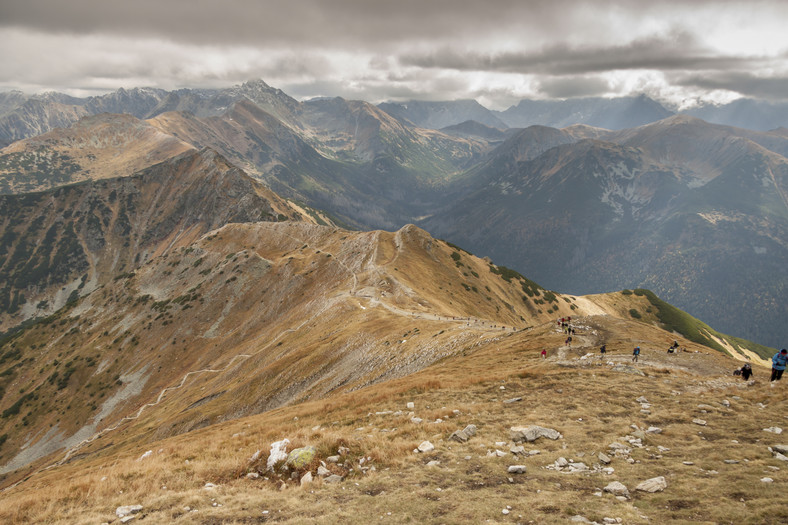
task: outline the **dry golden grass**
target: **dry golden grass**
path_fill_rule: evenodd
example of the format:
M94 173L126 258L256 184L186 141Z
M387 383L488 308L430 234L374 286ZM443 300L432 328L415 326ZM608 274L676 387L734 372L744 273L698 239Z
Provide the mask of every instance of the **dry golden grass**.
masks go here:
M478 348L415 374L323 400L308 402L103 455L98 453L37 475L1 495L0 521L11 523L96 523L113 520L116 506L141 503L145 523L479 523L564 523L576 513L600 522L605 517L621 518L626 523L784 523L788 518L783 496L787 481L785 465L772 458L766 446L786 441L761 429L786 425L786 386L782 383L771 389L763 379L766 370L756 370L761 380L749 388L729 375L730 359L710 352L673 356L646 352L638 366L646 376L617 373L599 359L578 359L594 345L568 352L565 360L538 358L542 347L563 337L547 326ZM320 461L346 446L351 452L329 469L347 477L340 485L315 482L302 488L287 476L264 472L269 444L287 437L292 447L315 445L319 458L308 467L314 473ZM596 455L632 433L632 427L661 426L662 434L645 434L642 448L632 447L632 463L614 456L612 475L596 472L569 474L543 468L562 456L594 466ZM508 454L510 426L536 424L560 430L564 438L554 441L543 439L523 446L541 453L523 459ZM625 337L609 333L609 360L628 363L631 341L662 337L656 329L634 322ZM664 475L669 488L651 495L633 490L640 481ZM632 499L621 501L598 491L615 479L629 487ZM469 424L477 425L479 433L464 444L447 440L450 433ZM413 450L424 439L437 446L432 453L414 455ZM506 473L511 464L526 464L524 476ZM651 414L641 413L640 396L648 398ZM407 402L424 422L412 424ZM495 449L508 452L504 458L486 456ZM263 450L258 462L248 461L257 450ZM706 427L693 424L695 417L708 421ZM258 480L245 477L251 471L262 473ZM523 400L505 405L504 400L517 397ZM208 482L218 485L214 490L203 489ZM138 460L147 449L152 456ZM769 475L774 483L759 481Z

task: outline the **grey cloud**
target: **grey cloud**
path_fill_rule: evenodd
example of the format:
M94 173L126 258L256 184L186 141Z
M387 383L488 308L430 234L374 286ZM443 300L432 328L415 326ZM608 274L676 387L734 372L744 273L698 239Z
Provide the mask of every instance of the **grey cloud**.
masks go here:
M788 93L788 76L761 77L749 72L736 71L732 72L710 72L676 75L670 78L673 83L681 86L699 88L706 90L725 90L737 93L743 96L761 98L769 100L785 100Z
M687 32L674 32L667 35L659 35L638 39L628 44L611 46L586 45L582 47L557 44L540 50L491 54L458 51L446 48L434 53L416 54L405 54L400 59L403 65L427 68L475 71L497 71L538 74L567 75L619 70L645 69L668 70L710 69L734 67L752 63L753 57L717 56L699 46L695 38Z
M611 87L608 81L604 79L596 77L553 77L537 81L537 88L540 93L548 98L558 98L562 99L567 98L596 96L603 95L611 91Z

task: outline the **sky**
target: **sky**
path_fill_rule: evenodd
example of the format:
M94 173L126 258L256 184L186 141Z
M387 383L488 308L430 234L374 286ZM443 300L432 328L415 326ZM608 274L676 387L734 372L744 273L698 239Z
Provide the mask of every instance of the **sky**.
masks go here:
M83 97L131 87L184 88L222 88L258 78L298 99L332 95L378 103L382 101L475 99L490 109L505 109L521 100L645 94L681 110L701 102L723 103L742 97L788 101L788 1L784 0L597 0L169 0L0 0L0 91L18 89L30 94L53 90Z

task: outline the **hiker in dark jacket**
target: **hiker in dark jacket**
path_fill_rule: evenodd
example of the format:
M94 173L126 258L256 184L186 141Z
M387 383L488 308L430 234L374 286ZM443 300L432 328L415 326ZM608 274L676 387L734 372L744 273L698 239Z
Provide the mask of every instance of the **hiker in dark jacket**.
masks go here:
M741 375L744 380L748 380L753 374L753 372L750 364L746 362L740 370L739 370Z
M772 372L770 381L775 381L780 380L782 376L788 362L788 350L783 349L773 356L772 360L773 364L772 368Z
M632 361L634 362L638 362L639 357L640 353L640 347L638 346L634 348L633 352L633 356Z

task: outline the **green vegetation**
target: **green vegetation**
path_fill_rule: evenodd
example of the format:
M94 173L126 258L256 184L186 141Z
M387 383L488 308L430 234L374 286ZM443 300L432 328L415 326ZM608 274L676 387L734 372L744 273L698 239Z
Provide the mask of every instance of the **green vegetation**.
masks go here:
M730 353L722 346L706 334L728 341L738 352L745 348L764 358L769 358L774 353L775 349L726 335L718 332L704 323L672 305L658 298L652 291L645 289L636 289L633 293L637 296L645 296L656 310L656 315L663 328L669 331L677 332L687 339L727 354Z
M635 319L641 319L642 317L638 311L638 310L633 308L629 310L629 312L630 316Z

